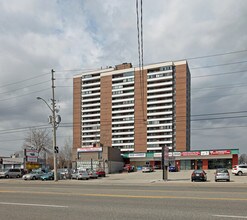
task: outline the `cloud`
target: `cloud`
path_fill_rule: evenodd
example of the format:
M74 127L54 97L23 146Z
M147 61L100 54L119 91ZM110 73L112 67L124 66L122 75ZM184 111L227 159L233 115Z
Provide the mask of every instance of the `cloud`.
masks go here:
M73 70L82 70L111 66L124 62L132 62L136 67L138 63L136 16L135 1L121 0L117 1L107 0L83 1L77 0L71 1L11 0L13 1L2 0L0 4L1 15L0 20L0 83L0 134L1 140L19 139L24 136L25 132L3 134L3 131L13 128L33 126L47 123L47 117L50 113L48 107L36 100L36 96L41 96L50 103L51 93L51 69L55 69L56 85L55 93L62 118L62 122L72 124L72 76L81 73ZM144 55L144 64L210 55L246 49L247 41L246 19L247 5L244 0L240 0L237 5L234 1L227 0L222 2L212 0L208 1L196 0L182 2L177 0L169 1L158 0L154 2L150 1L143 1ZM246 63L206 68L192 69L198 67L241 61L246 60L246 52L217 56L198 59L188 59L192 77L192 115L222 112L240 111L246 109L247 105L246 101L245 87L235 86L246 81L247 75L243 70L247 69ZM213 148L234 145L246 153L243 128L229 128L231 127L245 124L246 119L242 118L242 120L236 119L213 120L192 122L192 129L200 128L205 130L192 130L192 148L205 148L209 146ZM22 140L1 142L0 149L0 154L6 155L21 148ZM68 127L61 127L57 130L59 134L58 143L63 146L64 138L72 135L72 126ZM231 72L235 72L239 73L204 77L197 76ZM227 84L237 84L230 88L216 88ZM218 127L229 127L226 129L214 129Z

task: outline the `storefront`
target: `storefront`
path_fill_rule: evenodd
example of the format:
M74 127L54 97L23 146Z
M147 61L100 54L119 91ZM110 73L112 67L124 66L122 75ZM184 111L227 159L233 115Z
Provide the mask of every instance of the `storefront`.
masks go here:
M76 169L86 169L88 168L96 170L99 169L104 169L106 173L119 173L122 169L124 165L123 158L121 157L121 153L119 149L114 148L110 147L95 147L91 147L78 148L77 151L77 159L73 164L73 168Z
M24 167L24 158L13 158L5 157L7 158L2 158L2 163L0 168L4 170L6 170L16 168L23 169Z
M197 150L193 151L175 152L169 152L169 165L176 166L178 170L186 170L203 169L207 170L208 169L214 169L223 167L226 168L231 169L233 166L238 164L238 159L239 149L220 149L216 150ZM148 153L128 153L122 154L123 158L124 158L126 163L129 163L137 167L140 167L148 163L149 164L157 167L161 167L161 153L152 153L146 152Z

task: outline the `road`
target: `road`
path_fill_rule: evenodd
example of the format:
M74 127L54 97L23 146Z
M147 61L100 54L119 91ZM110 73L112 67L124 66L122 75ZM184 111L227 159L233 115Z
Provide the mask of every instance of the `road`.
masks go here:
M0 181L0 219L16 220L24 220L32 219L43 220L52 219L52 220L79 219L171 219L247 219L247 186L244 184L240 185L236 184L221 183L218 185L211 185L208 183L179 183L175 185L171 183L163 184L158 184L126 185L122 184L114 185L94 182L71 180L58 182L24 181L13 181Z

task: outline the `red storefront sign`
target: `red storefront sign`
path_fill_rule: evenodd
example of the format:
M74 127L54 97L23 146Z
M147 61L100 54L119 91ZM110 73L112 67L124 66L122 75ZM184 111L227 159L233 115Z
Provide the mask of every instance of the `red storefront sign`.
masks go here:
M213 151L210 151L210 155L226 155L231 154L231 150L217 150Z

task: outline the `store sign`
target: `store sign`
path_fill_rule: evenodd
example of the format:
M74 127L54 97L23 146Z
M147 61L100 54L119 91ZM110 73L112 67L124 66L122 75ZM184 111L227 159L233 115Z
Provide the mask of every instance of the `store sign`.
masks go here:
M130 153L129 156L129 158L135 158L146 157L146 153Z
M210 155L227 155L231 154L231 150L217 150L213 151L210 151Z
M37 157L27 157L27 162L31 162L32 164L32 162L37 163L38 159Z
M38 151L39 150L33 149L26 149L26 161L32 163L37 163L39 154Z
M199 156L200 154L200 152L198 151L196 152L181 152L181 156Z
M41 167L41 165L37 163L26 163L26 169L37 169Z
M83 148L79 148L78 147L77 152L101 152L102 151L102 147L85 147Z
M153 156L156 157L161 157L162 155L162 153L154 153Z
M22 164L23 162L23 158L3 158L3 164L7 164L5 165L10 164Z
M201 156L208 156L209 155L209 151L201 151Z
M27 150L26 152L26 156L29 157L38 157L39 154L37 150Z
M181 152L173 152L173 156L176 157L180 157L181 156Z

